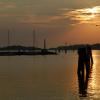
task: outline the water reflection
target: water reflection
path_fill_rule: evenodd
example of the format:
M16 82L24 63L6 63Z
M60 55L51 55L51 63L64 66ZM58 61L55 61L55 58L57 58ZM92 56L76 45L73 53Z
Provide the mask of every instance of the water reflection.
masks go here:
M67 55L47 56L45 58L41 56L16 56L4 57L0 57L0 100L100 100L100 55L100 51L93 51L93 57L94 63L89 75L86 76L86 72L83 77L83 74L77 74L77 56L78 56L76 51L74 52L69 51L68 50Z
M100 91L99 93L100 87L100 76L99 78L100 74L100 68L98 67L100 64L99 59L100 61L100 53L99 55L100 52L96 51L94 51L93 55L94 63L93 67L92 71L93 69L92 73L89 84L89 94L90 94L92 98L96 99L100 98Z
M84 75L82 72L77 74L78 80L78 91L79 97L84 99L89 100L91 99L96 100L94 99L99 100L100 98L100 66L99 68L100 64L100 51L95 51L97 50L93 51L93 59L94 63L92 69L91 69L89 74L87 75L85 70L84 73L85 71Z
M78 78L79 92L79 96L82 97L87 97L87 95L88 83L90 78L89 78L92 72L92 71L91 69L91 73L89 73L84 75L83 73L81 74L78 73Z

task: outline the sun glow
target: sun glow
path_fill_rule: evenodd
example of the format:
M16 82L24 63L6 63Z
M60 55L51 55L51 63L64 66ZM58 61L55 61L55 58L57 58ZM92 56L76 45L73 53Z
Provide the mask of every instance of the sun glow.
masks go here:
M93 7L93 8L80 9L80 10L77 10L77 12L81 13L78 16L80 16L80 19L84 21L87 21L87 20L92 20L96 18L97 15L99 12L98 12L98 7ZM76 16L76 17L78 17ZM100 9L99 9L100 10ZM78 18L79 18L79 17Z
M94 14L98 13L98 9L95 7L87 9L86 8L86 12L89 13Z
M100 22L100 6L96 6L91 8L86 8L73 10L73 9L63 15L66 16L68 19L68 15L69 16L71 20L75 20L80 22L81 23L88 23L99 24Z

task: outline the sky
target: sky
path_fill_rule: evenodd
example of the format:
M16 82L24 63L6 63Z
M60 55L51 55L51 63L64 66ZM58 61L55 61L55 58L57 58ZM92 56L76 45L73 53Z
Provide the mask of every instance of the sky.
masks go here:
M89 44L96 43L100 43L100 17L100 0L0 0L0 45L3 46L8 44L7 38L8 34L8 30L10 30L10 45L19 45L32 46L33 44L33 33L35 29L35 45L39 47L43 47L43 40L46 39L47 43L47 47L55 47L61 45L79 44L86 43L91 43Z

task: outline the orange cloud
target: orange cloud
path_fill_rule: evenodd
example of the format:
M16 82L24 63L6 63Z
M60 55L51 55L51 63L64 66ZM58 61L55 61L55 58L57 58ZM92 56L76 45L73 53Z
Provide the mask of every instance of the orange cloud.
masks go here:
M53 19L54 21L53 16L41 15L42 16L34 15L30 15L32 14L25 16L24 17L21 22L22 23L32 23L41 24L45 24L50 23Z
M8 3L0 2L0 8L15 8L16 6L16 4L14 3Z
M96 7L89 8L79 9L75 9L69 10L69 11L64 9L64 13L62 15L66 17L68 17L72 20L77 20L81 23L98 23L96 24L100 23L100 18L99 20L100 14L100 6L96 6ZM65 13L65 11L66 11L66 12Z

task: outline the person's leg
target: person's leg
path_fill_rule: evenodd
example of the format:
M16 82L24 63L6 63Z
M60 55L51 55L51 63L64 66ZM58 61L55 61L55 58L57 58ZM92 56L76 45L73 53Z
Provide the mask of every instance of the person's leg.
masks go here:
M88 62L90 61L86 62L86 77L89 77L90 69L90 62Z
M79 58L78 65L78 67L77 72L80 73L82 71L83 63Z

